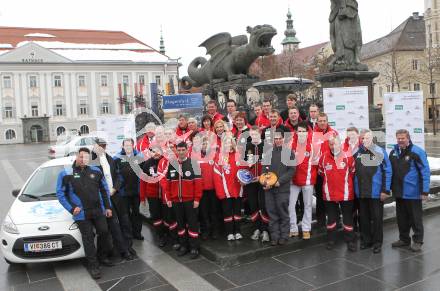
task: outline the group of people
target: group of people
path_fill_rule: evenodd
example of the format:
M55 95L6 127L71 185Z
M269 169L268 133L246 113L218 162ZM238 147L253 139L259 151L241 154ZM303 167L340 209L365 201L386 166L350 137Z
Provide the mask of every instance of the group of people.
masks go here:
M105 153L105 141L99 140L92 154L87 148L80 149L72 168L63 171L59 176L57 194L62 205L71 212L79 227L92 276L99 277L99 262L109 265L109 255L116 253L129 260L135 253L132 247L132 239L143 239L141 232L142 223L139 213L139 203L148 203L153 226L156 231L160 248L170 243L180 257L190 253L191 260L199 256L200 240L217 239L224 232L227 241L242 240L241 224L244 214L251 218L253 230L250 239L269 243L274 246L287 244L289 238L296 237L308 240L312 234L312 207L315 195L317 225L327 228L328 238L327 248L332 249L336 242L336 233L342 214L342 226L348 251L357 251L355 229L360 231L361 249L372 248L374 253L381 252L383 237L383 203L391 194L395 197L398 226L400 235L392 247L408 247L419 252L423 243L422 201L429 193L430 172L425 151L411 142L409 131L403 129L396 132L397 144L390 154L374 143L373 133L367 129L348 128L344 140L329 126L327 115L315 104L310 105L308 113L301 113L296 106L296 96L292 94L287 97L287 109L280 113L272 108L270 100L254 105L256 119L248 121L245 112L238 112L235 101L227 100L227 116L218 113L216 101L207 102L207 115L203 117L199 126L196 119L179 116L177 128L168 128L147 124L144 136L135 143L131 138L123 141L121 152L113 158ZM236 175L241 170L247 170L253 178L246 183ZM275 183L260 182L260 177L269 173L276 178ZM93 227L98 235L98 248L93 243ZM412 246L410 235L411 227L414 233Z

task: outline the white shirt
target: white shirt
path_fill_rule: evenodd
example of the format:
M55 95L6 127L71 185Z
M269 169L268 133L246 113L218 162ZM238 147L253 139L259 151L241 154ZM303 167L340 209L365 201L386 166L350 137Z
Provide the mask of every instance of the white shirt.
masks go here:
M111 175L110 166L108 162L105 154L100 154L99 157L100 164L103 170L103 173L109 189L111 192L111 190L113 187L113 183Z

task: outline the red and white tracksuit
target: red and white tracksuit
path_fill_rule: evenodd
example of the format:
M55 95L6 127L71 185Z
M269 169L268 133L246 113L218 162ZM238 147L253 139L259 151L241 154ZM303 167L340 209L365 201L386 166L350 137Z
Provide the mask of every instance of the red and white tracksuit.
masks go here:
M232 152L227 154L219 153L214 164L214 181L217 197L221 200L223 211L225 227L228 235L233 234L240 233L241 209L241 202L243 194L243 189L237 177L237 171L242 168L239 163L238 153Z
M352 242L355 238L353 232L353 207L354 191L353 182L355 167L354 159L346 153L342 151L336 155L329 151L322 154L318 165L319 171L323 178L323 197L325 204L327 215L327 229L330 242L331 241L336 241L335 232L337 224L336 222L339 216L338 208L340 207L343 217L344 234L346 242Z
M312 143L313 134L309 132L304 143L299 143L297 134L294 137L292 143L292 148L295 153L295 156L297 164L295 173L292 178L292 183L290 189L289 207L290 221L290 232L298 232L296 208L296 204L298 199L299 194L301 191L304 205L304 210L302 220L302 231L311 231L312 214L313 192L317 177L317 167L316 163L317 155L314 150Z

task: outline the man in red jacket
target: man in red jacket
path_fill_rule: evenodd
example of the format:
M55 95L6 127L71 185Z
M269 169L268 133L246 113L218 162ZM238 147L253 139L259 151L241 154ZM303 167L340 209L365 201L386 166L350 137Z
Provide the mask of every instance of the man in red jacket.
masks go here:
M227 121L225 117L216 110L218 110L216 101L212 100L211 100L207 103L207 107L206 107L208 115L210 116L213 122L214 125L216 121L221 120Z
M330 151L324 152L321 156L318 167L320 175L323 177L323 198L325 202L326 211L328 216L327 227L328 238L327 249L333 249L336 242L336 235L337 221L339 217L339 207L341 210L343 218L344 237L349 251L354 252L357 250L353 228L353 218L352 214L354 194L353 180L354 177L355 165L353 157L348 155L343 151L341 142L338 136L334 138L330 138L329 143Z
M180 244L178 251L178 256L183 256L190 252L190 259L196 259L199 255L199 228L198 209L202 193L202 180L200 174L200 170L197 162L188 157L188 148L186 142L180 142L177 146L177 153L178 157L177 161L170 160L166 176L167 182L167 188L165 195L168 207L173 209L175 213L178 226L178 233Z
M284 127L285 126L292 132L296 132L298 127L298 123L301 121L302 121L300 116L299 109L295 106L294 106L288 109L288 117L284 123Z
M313 141L314 152L319 154L320 156L327 152L331 151L330 150L328 141L330 137L338 136L337 132L329 126L328 121L328 117L326 113L322 112L318 114L317 122L313 131L313 136L312 143ZM323 180L321 176L318 176L315 186L316 204L316 214L317 222L319 227L324 227L326 224L326 216L324 203L323 198L322 190Z

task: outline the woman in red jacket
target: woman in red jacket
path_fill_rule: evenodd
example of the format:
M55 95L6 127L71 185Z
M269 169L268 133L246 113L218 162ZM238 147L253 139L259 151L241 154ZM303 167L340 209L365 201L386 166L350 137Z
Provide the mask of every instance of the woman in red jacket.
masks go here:
M355 168L354 159L343 151L342 145L339 137L335 137L328 140L329 150L322 153L318 166L319 172L323 179L323 198L327 215L327 228L328 238L327 249L333 249L336 241L336 234L337 220L339 216L338 208L341 208L343 219L344 237L347 244L348 250L353 252L357 250L353 228L353 218L352 214L354 195L353 181Z
M231 133L226 133L222 139L222 144L221 149L217 156L214 166L214 183L217 196L221 201L223 211L225 227L228 241L239 240L243 238L240 232L241 210L241 203L243 192L242 187L237 177L237 172L240 168L239 158L236 149L236 143Z

